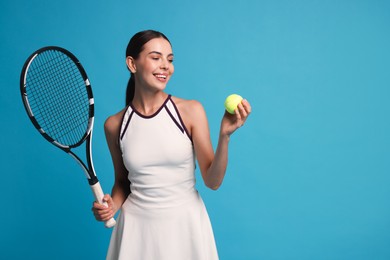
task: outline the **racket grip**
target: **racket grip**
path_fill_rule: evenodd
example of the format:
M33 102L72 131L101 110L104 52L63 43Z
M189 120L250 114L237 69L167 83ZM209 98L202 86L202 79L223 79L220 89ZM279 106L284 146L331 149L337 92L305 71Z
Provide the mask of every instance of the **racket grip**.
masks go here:
M104 194L100 184L99 182L89 186L91 187L91 188L95 198L97 202L103 205L107 206L107 203L103 201ZM108 219L110 220L105 221L105 227L108 228L112 228L114 225L115 227L116 222L114 218Z

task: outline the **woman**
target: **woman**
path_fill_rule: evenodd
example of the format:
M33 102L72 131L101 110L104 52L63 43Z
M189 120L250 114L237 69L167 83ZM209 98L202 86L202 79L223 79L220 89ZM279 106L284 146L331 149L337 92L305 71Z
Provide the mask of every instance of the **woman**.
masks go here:
M123 110L107 119L104 128L115 171L115 180L111 195L105 194L104 199L108 206L103 206L95 202L92 209L97 220L102 221L108 220L121 210L111 238L107 259L146 259L193 260L219 259L209 218L202 200L195 188L195 155L205 184L214 191L220 187L226 171L228 156L228 144L231 134L245 123L251 109L250 104L245 99L237 108L234 115L225 112L221 124L218 145L215 154L211 143L206 113L198 101L180 99L164 92L166 86L174 72L172 47L166 36L159 32L150 30L136 33L130 41L126 50L126 62L131 74L126 93L126 106Z

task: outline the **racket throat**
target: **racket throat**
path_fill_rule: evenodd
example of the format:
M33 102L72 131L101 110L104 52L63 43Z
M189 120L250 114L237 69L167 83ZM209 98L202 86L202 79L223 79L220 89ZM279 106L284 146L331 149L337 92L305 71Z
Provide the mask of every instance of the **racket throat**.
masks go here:
M93 185L97 183L99 181L95 174L93 170L89 170L85 163L75 154L71 151L69 149L68 154L71 156L76 160L82 169L88 181L89 185ZM89 164L90 166L92 162L87 159Z
M88 179L88 182L90 186L94 185L99 182L98 178L95 176L94 176L90 179Z

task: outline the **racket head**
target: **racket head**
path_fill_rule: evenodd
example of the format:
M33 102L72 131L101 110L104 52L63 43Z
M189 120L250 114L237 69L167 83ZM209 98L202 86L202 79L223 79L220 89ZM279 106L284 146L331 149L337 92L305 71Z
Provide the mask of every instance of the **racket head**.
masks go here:
M70 52L63 48L55 46L47 46L37 50L28 57L22 69L20 80L20 90L24 106L29 117L35 127L45 139L62 149L67 150L82 144L91 132L93 128L94 118L94 102L92 90L89 80L85 71L78 59Z

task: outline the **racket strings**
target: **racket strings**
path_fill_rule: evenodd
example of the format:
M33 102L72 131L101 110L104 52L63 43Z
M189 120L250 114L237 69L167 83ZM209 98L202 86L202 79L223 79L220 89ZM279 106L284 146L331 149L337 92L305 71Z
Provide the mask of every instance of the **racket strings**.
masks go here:
M52 101L54 101L58 104L66 104L66 107L60 106L51 106L53 109L52 114L58 117L56 118L65 124L60 124L57 122L51 127L55 131L62 134L69 143L72 140L80 140L79 136L85 132L84 129L77 128L77 124L72 123L73 117L83 115L80 113L71 113L76 111L69 110L72 108L78 108L75 106L68 106L73 101L78 101L73 98L82 97L80 90L85 90L83 80L78 72L77 68L71 60L67 59L68 62L61 62L62 67L57 65L59 63L51 63L49 67L48 67L52 73L49 76L49 82L56 86L76 86L79 80L82 88L75 88L71 91L64 92L65 88L61 88L61 91L55 91L56 89L52 88ZM76 75L80 77L78 78L71 74L76 71ZM78 134L74 129L79 130ZM71 68L73 64L75 68ZM53 75L58 75L54 78ZM78 89L78 92L74 91ZM64 111L68 111L65 114Z
M52 92L56 99L63 99L60 101L66 104L71 104L71 98L76 97L82 98L85 100L80 91L84 91L85 89L84 83L80 82L83 80L80 74L76 70L77 74L75 75L69 74L75 70L72 68L73 62L69 63L62 63L64 66L64 68L56 67L53 63L50 67L53 73L50 78L55 85L65 84L65 86L71 86L75 84L74 79L81 83L82 89L77 87L78 92L70 92L74 95L69 95L69 92L59 91ZM52 127L57 131L62 131L67 130L67 132L63 132L65 139L66 137L69 143L72 140L79 140L78 136L83 135L84 132L82 128L81 131L76 134L74 130L81 130L75 127L78 125L70 125L64 128L59 124L56 124ZM58 118L58 120L62 120L62 122L68 123L70 119L73 119L73 116L81 116L81 113L63 113L57 109L62 107L58 106L54 108L56 113L54 113ZM62 69L63 74L60 73L59 69ZM72 136L70 140L69 138L68 134ZM53 77L53 75L57 75L59 77ZM74 76L79 76L78 80ZM69 118L65 118L66 115ZM64 90L63 88L60 90Z
M71 146L79 142L85 135L89 128L89 98L85 82L78 68L70 58L61 52L55 50L51 50L42 53L35 58L30 66L26 80L26 90L31 109L38 123L47 134L58 142L62 144Z

